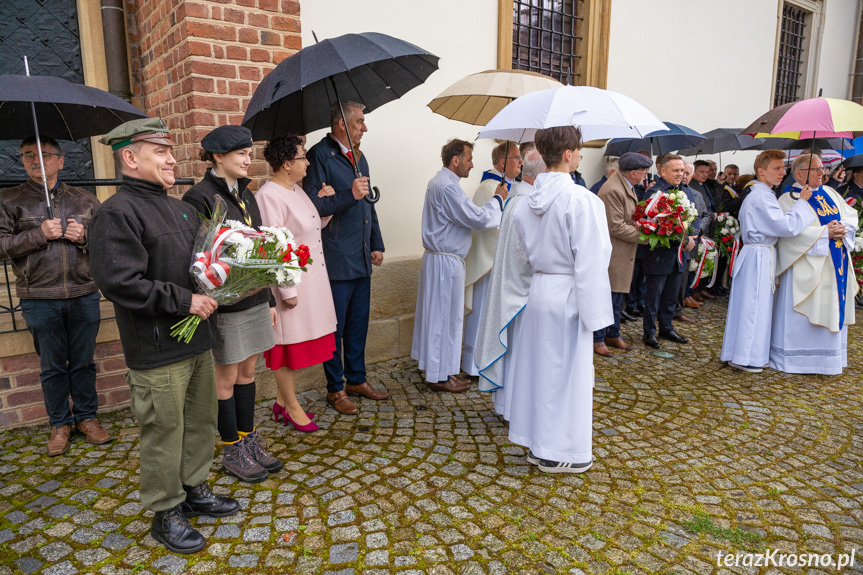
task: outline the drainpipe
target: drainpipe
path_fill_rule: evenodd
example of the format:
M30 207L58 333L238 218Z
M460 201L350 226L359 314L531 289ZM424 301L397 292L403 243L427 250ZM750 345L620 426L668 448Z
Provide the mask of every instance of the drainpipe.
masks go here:
M123 0L100 0L101 8L106 60L106 67L109 92L127 101L131 100L131 92L127 60L126 29L125 17L123 7Z
M863 104L863 0L861 0L857 20L858 24L857 29L856 48L856 56L852 78L851 100L859 104Z

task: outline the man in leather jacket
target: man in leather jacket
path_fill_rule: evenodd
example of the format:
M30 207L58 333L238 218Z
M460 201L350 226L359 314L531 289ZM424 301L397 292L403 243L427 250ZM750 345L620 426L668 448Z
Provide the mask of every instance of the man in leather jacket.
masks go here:
M217 416L217 405L213 355L214 327L207 318L216 310L218 303L208 296L196 294L189 268L198 227L198 213L191 205L169 196L166 191L174 185L172 143L166 125L158 117L131 121L112 130L99 141L113 148L115 163L124 178L115 195L107 199L95 213L89 227L94 248L91 260L93 276L106 298L114 303L116 320L129 372L126 377L131 389L131 410L140 425L140 504L155 512L151 528L153 538L175 553L187 554L199 551L207 544L202 534L192 527L187 518L202 515L218 518L235 514L241 509L235 499L213 495L206 482L213 458ZM198 315L202 320L188 343L171 337L171 326L190 314Z
M40 378L46 410L52 430L46 449L49 456L58 456L69 450L73 425L93 445L112 441L97 419L96 367L93 360L100 317L98 289L90 273L87 228L93 213L100 204L93 193L58 182L58 173L64 165L63 152L56 140L41 135L42 167L35 137L25 139L20 146L20 159L30 178L26 183L0 192L0 259L11 260L24 319L33 338L35 350L40 359ZM42 182L43 167L55 217L49 220L46 196ZM68 407L70 396L74 407Z

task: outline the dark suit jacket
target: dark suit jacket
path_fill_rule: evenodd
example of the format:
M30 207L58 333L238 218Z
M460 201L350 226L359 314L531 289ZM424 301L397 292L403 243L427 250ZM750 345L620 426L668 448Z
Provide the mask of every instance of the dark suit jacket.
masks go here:
M684 271L686 264L686 257L683 264L678 263L677 259L677 255L679 247L679 242L672 242L670 248L659 246L652 250L648 247L642 251L642 269L646 275L668 275L678 271ZM672 186L662 178L658 176L657 181L657 185L662 191L666 191ZM694 198L691 196L692 192L688 187L682 185L679 187L685 191L690 201L694 203ZM655 187L650 190L651 194L656 191Z

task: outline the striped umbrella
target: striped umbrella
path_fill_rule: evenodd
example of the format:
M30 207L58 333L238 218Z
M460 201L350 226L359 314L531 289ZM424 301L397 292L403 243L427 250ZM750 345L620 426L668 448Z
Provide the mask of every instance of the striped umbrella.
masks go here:
M863 136L863 106L847 100L818 97L791 103L776 107L759 118L741 132L754 138L790 138L798 140L839 137L848 138Z

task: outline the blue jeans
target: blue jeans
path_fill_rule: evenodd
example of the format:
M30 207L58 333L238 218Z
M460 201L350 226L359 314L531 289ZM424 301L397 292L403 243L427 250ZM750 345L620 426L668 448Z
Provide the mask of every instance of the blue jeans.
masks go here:
M23 317L33 338L35 350L40 359L40 377L46 409L51 425L55 427L77 423L96 416L98 405L96 389L96 369L93 358L100 321L99 301L101 296L97 293L70 299L24 299L20 300ZM69 401L70 396L74 406L70 412Z
M334 393L342 390L345 378L348 384L360 385L366 381L365 350L369 322L370 306L370 295L371 277L363 277L350 280L330 280L337 321L337 326L335 334L336 350L332 358L324 363L328 392Z
M606 337L614 339L620 337L620 322L621 312L624 306L624 302L627 295L626 293L611 292L613 308L614 322L611 326L594 331L594 342L597 343L603 342Z

